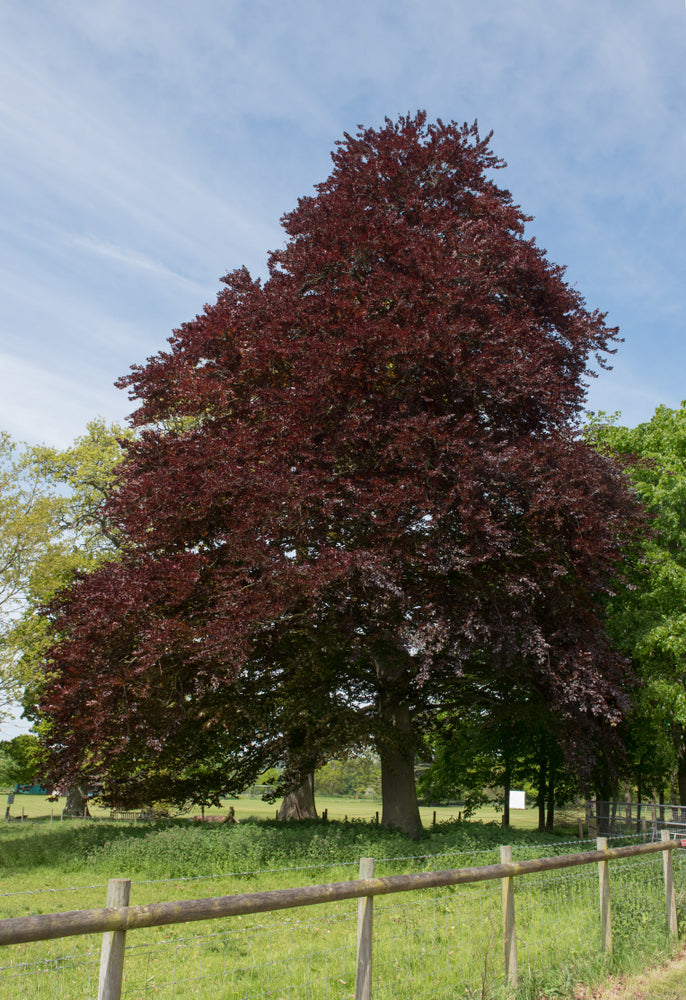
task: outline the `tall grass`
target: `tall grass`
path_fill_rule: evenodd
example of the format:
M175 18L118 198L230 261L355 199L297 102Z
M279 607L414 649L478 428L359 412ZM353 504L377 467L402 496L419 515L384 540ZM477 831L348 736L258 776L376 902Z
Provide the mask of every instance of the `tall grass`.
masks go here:
M496 824L451 822L439 825L414 843L398 833L362 821L336 822L305 821L293 824L278 823L274 820L243 822L239 825L202 825L175 820L161 820L146 824L72 821L48 826L30 823L0 826L0 876L4 881L39 882L48 875L55 882L79 872L106 877L180 878L201 874L239 873L309 865L334 866L341 862L356 862L362 854L385 858L412 857L442 853L495 851L503 839L503 829ZM509 843L556 843L560 838L523 831L508 830L506 835Z

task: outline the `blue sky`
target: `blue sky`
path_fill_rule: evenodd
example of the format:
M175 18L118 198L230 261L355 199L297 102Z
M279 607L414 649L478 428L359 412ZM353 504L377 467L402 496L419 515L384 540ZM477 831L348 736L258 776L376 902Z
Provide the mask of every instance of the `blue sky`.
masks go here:
M221 274L243 264L261 275L268 251L283 243L278 218L330 172L329 152L342 133L425 107L432 119L477 120L509 167L497 177L534 221L528 229L593 307L603 309L626 337L611 371L592 384L589 407L620 411L629 425L648 419L659 402L675 406L686 396L686 248L686 83L686 6L683 0L518 0L449 0L351 0L340 6L308 0L287 3L154 0L37 0L0 6L0 425L18 438L67 445L97 413L121 421L132 408L125 394L112 388L114 379L164 346L169 332L215 298Z
M121 421L132 408L126 396L113 388L113 380L165 346L166 336L216 297L221 275L243 264L264 275L267 252L283 243L278 219L330 172L329 152L344 132L424 108L432 119L479 121L483 133L493 130L493 150L509 162L497 179L534 220L529 230L593 307L603 309L625 338L611 371L592 383L588 407L621 412L630 426L648 418L659 403L677 406L686 395L686 71L686 5L683 0L480 0L350 0L344 5L302 0L285 3L231 0L33 0L0 4L0 426L19 439L68 445L95 415Z

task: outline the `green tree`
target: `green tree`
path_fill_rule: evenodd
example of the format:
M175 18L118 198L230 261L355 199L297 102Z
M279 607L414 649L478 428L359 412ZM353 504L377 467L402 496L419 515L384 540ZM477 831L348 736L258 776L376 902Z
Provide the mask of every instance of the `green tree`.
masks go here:
M675 772L680 802L686 805L686 401L676 409L659 405L651 420L631 429L618 423L618 415L597 414L590 423L586 434L596 447L620 460L636 491L652 515L652 529L631 553L632 568L627 586L621 586L607 605L607 624L617 646L632 657L640 679L625 740L631 777L636 783L639 795L666 790Z
M0 741L0 785L11 786L17 783L23 785L31 785L35 782L40 766L40 748L38 739L35 735L22 734L9 741Z
M332 759L316 772L317 785L326 795L368 797L380 795L381 789L381 777L379 760L370 753L362 753L348 758Z
M480 806L494 799L503 806L503 826L509 826L509 792L513 788L533 788L539 810L539 829L553 829L555 808L578 791L578 771L583 771L583 762L564 750L569 741L564 732L565 720L555 716L535 692L502 683L496 685L464 684L461 703L442 715L439 726L429 741L432 763L420 780L419 789L426 799L456 799L463 802L465 816L469 816ZM590 740L588 733L581 741L584 752L588 753Z
M6 434L0 437L0 661L0 691L7 702L21 698L28 687L28 701L35 697L35 687L41 683L43 651L53 638L47 620L37 610L79 572L88 572L117 553L118 538L101 514L101 506L113 480L113 469L122 459L121 440L132 436L130 431L97 419L87 424L86 433L65 450L47 446L18 446Z
M4 431L0 436L0 634L2 645L0 656L0 718L6 715L12 702L16 701L27 678L25 672L26 664L18 654L15 646L4 644L4 639L15 626L24 606L32 575L38 562L44 555L58 531L58 513L52 498L46 495L40 476L25 461L25 453Z

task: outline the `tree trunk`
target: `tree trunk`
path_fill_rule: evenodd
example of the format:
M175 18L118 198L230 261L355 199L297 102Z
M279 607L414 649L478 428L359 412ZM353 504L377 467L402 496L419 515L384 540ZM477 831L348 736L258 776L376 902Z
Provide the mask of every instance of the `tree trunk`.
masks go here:
M509 758L508 758L505 765L504 784L504 803L503 810L502 825L504 828L508 828L510 824L510 801L511 779L511 766Z
M397 829L417 840L423 830L416 794L414 768L416 741L408 693L412 678L412 666L408 655L395 648L392 641L376 661L378 727L376 737L376 746L381 765L382 825L391 829Z
M548 780L547 803L547 811L545 829L549 832L553 832L554 820L555 792L555 766L551 761Z
M686 759L681 755L678 759L677 768L677 778L679 801L679 805L686 806Z
M418 839L422 831L422 826L416 794L414 771L414 755L410 756L399 749L386 745L379 747L381 766L382 807L382 826L392 829L398 829L413 839Z
M314 773L310 773L301 785L287 794L283 800L277 818L282 821L289 820L317 819L314 790Z
M90 818L87 802L87 785L73 785L68 787L65 808L63 812L63 816L69 818L82 818L84 815Z
M415 741L410 707L397 685L391 684L379 693L379 711L382 723L382 733L378 736L377 745L381 767L382 809L382 825L391 829L397 829L417 840L423 830L416 793L414 769L415 751Z
M542 756L539 763L538 790L538 832L545 832L545 821L547 777L547 762L546 757Z

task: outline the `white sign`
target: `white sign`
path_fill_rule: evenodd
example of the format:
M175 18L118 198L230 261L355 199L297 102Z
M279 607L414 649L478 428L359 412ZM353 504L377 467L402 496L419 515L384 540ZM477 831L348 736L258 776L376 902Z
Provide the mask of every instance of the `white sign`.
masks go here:
M525 798L525 791L511 790L509 794L509 805L510 809L526 809Z

